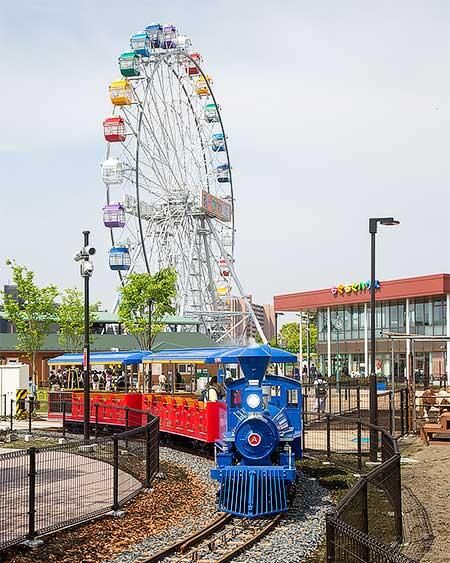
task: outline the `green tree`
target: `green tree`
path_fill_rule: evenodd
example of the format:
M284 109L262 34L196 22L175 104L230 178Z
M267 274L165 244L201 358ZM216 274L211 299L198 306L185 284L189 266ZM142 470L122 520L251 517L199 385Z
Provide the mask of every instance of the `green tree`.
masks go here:
M278 343L280 347L294 353L299 353L299 322L291 322L283 325L279 332ZM310 350L312 354L316 351L317 333L317 327L314 322L310 322ZM302 342L303 354L307 354L307 333L308 329L306 325L303 323L302 332Z
M56 310L55 299L59 293L55 285L51 285L39 288L34 281L34 273L26 268L8 260L7 265L11 267L13 284L17 287L17 299L2 292L4 301L4 310L8 319L14 327L17 334L18 342L16 348L24 353L30 362L33 378L35 380L36 366L36 354L42 347L45 337L56 318Z
M162 330L161 320L165 314L173 314L175 310L172 304L176 294L176 271L172 268L165 268L154 274L142 273L134 273L128 276L126 284L119 289L121 295L118 312L120 320L127 331L135 336L141 349L148 349L149 320L149 306L152 301L152 341L156 334Z
M67 288L61 295L61 303L57 309L57 320L59 327L59 340L60 344L65 351L72 352L81 351L84 341L84 306L83 293L75 288ZM90 326L98 317L97 313L100 303L95 303L90 305Z

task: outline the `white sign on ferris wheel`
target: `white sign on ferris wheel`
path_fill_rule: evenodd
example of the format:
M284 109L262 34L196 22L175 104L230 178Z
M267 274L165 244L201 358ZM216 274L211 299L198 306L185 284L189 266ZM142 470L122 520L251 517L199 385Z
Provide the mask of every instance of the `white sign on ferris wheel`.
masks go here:
M228 202L213 195L203 190L202 189L201 198L200 209L205 212L208 216L216 218L224 222L230 222L232 217L232 206Z

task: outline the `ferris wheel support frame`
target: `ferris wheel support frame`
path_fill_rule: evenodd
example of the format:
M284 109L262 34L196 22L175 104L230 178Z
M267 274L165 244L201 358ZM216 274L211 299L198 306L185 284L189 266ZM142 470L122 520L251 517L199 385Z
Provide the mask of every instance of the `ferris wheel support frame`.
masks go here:
M241 297L243 300L254 323L258 333L264 344L268 344L268 341L252 307L250 302L245 294L243 287L235 271L232 263L229 259L228 255L215 229L210 217L206 215L206 220L213 236L215 238L216 242L221 250L223 257L235 282Z

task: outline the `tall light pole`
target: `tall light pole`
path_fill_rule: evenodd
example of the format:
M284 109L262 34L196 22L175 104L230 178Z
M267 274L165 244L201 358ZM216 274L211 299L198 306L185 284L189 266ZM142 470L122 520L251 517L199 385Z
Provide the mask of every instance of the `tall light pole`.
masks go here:
M89 239L90 231L83 231L83 248L74 256L74 260L80 263L80 273L84 281L84 335L83 356L84 378L84 440L89 442L90 436L90 346L89 284L89 281L94 269L93 263L89 259L96 253L96 248L89 246Z
M393 226L401 223L392 217L384 217L380 218L369 218L369 231L371 238L371 272L370 295L370 317L371 321L370 348L370 369L369 392L369 401L370 423L376 427L378 420L377 385L376 370L375 366L376 358L376 329L375 325L376 321L376 302L375 298L376 294L376 278L375 271L376 267L375 254L375 242L378 224L388 226ZM377 462L378 436L377 431L372 428L370 434L370 461Z
M154 299L149 299L148 304L149 309L148 312L148 350L151 351L152 343L152 315L154 303Z

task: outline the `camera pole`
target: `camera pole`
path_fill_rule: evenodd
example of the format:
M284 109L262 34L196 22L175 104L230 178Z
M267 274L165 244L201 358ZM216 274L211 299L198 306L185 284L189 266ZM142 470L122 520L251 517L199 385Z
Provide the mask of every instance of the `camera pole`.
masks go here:
M84 440L89 442L90 436L90 364L89 317L89 290L90 272L86 271L82 263L82 276L84 279L84 344L83 351L84 377ZM83 231L84 239L84 245L85 249L89 247L89 231ZM85 262L89 259L85 258Z

